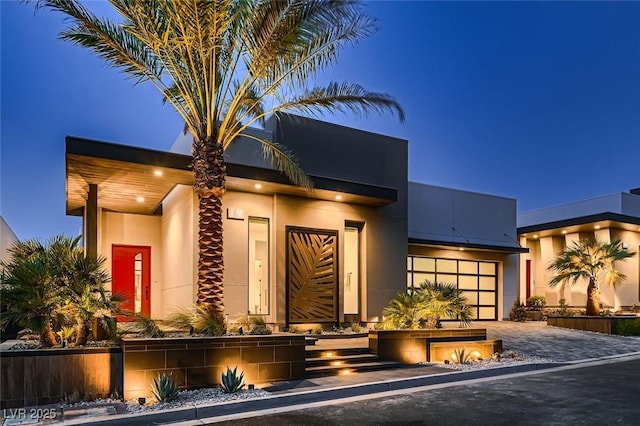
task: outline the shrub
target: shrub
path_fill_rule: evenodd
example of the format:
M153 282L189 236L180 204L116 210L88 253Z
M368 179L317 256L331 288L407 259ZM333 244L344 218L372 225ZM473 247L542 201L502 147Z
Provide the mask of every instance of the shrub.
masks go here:
M227 365L227 369L226 373L222 373L221 382L222 386L222 390L226 393L234 393L240 390L245 386L244 381L244 372L243 370L238 377L237 370L237 365L232 371Z
M131 318L137 333L145 337L157 338L164 337L165 334L160 328L156 322L150 318L140 314L136 314Z
M153 379L153 383L151 387L151 391L154 397L160 402L166 402L170 401L174 399L178 396L178 387L172 375L172 374L167 375L166 373L158 373L157 377Z
M352 332L355 333L360 333L364 331L364 330L360 323L356 322L352 322L350 327Z
M510 312L509 317L511 321L521 322L525 322L527 318L525 305L520 302L520 299L516 299L512 307Z
M405 329L436 328L440 327L440 318L445 317L460 320L462 326L470 325L471 311L462 292L453 284L433 282L426 279L418 288L413 288L400 292L383 311L383 320L375 326L379 329Z
M640 317L635 319L626 319L617 321L616 323L614 332L619 335L626 336L640 336Z
M237 321L238 325L245 330L244 334L255 335L268 335L272 334L272 330L268 326L265 320L262 316L254 315L246 315L240 317Z
M543 309L546 305L546 297L542 296L535 295L528 298L526 303L528 308L532 310L539 311Z
M172 314L167 320L167 324L173 327L208 336L222 336L225 332L225 326L218 321L215 310L199 306L180 310Z

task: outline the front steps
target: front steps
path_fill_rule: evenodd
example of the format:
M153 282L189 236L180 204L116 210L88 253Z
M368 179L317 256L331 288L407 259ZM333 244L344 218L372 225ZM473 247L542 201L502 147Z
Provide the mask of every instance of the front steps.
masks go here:
M394 361L380 361L377 355L370 352L369 348L337 348L335 349L314 349L306 351L306 377L313 377L347 374L366 371L374 371L397 368L402 364Z

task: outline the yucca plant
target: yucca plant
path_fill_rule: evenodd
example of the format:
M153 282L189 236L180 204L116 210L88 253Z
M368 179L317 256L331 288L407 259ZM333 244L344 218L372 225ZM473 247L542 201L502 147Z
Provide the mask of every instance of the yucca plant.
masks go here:
M177 397L179 393L177 384L171 373L170 374L162 373L163 374L158 373L157 377L153 379L153 383L151 387L151 391L153 396L160 402L169 402Z
M471 361L471 354L467 353L464 348L456 348L450 358L454 364L469 364Z
M222 390L226 393L233 393L237 392L242 389L245 385L244 380L244 372L243 370L238 377L237 370L237 366L232 370L227 366L226 372L221 374L221 380Z

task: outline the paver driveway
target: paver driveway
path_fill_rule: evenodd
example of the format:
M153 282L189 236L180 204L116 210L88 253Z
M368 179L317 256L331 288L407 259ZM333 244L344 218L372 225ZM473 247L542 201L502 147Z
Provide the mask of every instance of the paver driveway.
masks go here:
M609 335L599 333L573 330L555 327L546 325L545 321L520 322L503 321L499 322L474 322L473 327L487 328L487 339L502 339L504 348L523 353L527 355L545 358L557 362L565 362L631 353L640 352L640 336L633 337Z

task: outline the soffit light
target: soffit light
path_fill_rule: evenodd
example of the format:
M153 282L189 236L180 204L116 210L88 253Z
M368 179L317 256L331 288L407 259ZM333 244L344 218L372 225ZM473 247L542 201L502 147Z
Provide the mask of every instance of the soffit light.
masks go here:
M258 183L257 182L254 186L255 189L260 189L262 188L262 184Z
M564 236L565 234L566 236L567 232L566 230L562 230L561 232Z
M344 198L343 197L342 195L338 195L334 198L338 201L340 201Z
M601 226L599 225L595 225L594 229L595 228L597 230L601 229Z
M536 234L534 235L533 236L534 239L538 239L538 235Z
M145 201L145 198L141 196L139 196L136 198L137 202L141 203Z
M158 177L164 176L163 175L163 171L161 170L154 170L153 174Z

